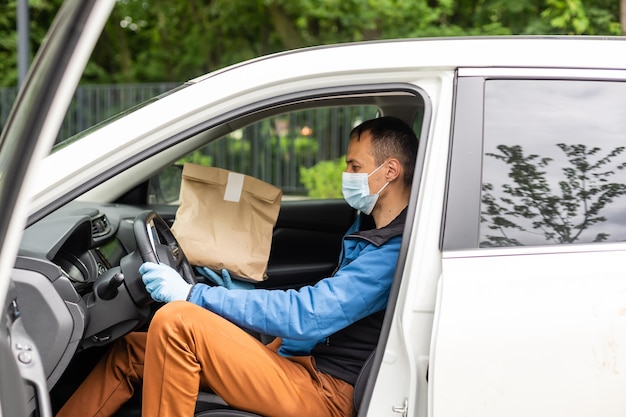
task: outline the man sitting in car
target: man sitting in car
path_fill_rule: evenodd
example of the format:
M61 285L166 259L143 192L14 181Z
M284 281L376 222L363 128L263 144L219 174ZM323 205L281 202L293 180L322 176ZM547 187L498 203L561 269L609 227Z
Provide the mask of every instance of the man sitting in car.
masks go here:
M199 390L212 390L232 407L266 416L327 416L346 417L354 415L353 386L366 359L376 346L398 258L416 159L417 139L410 127L395 117L382 117L364 122L352 130L346 157L347 167L342 179L343 194L348 204L362 213L344 237L338 268L332 276L298 290L247 290L188 283L172 268L163 264L145 263L140 269L147 290L156 301L168 303L157 311L147 332L134 332L117 341L60 411L58 416L110 416L133 395L135 385L143 384L142 416L193 416ZM272 343L266 346L241 328L276 336Z

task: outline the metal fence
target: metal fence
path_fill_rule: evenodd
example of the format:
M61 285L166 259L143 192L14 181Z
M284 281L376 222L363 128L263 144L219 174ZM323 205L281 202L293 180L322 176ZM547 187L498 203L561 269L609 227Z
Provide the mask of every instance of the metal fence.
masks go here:
M289 112L260 120L244 128L229 134L197 151L190 157L199 159L202 164L216 166L255 177L280 187L285 194L301 194L308 191L302 180L303 170L314 169L309 175L317 178L309 184L309 191L326 187L325 181L337 186L333 193L334 197L341 198L341 172L344 168L336 164L337 158L342 161L347 149L350 132L355 125L363 121L376 116L378 109L374 106L341 106ZM321 162L335 162L331 165L313 167ZM188 162L196 162L192 159Z
M9 114L12 105L16 98L17 94L17 87L11 88L0 88L0 131L2 130L5 124Z
M146 83L140 84L90 85L82 85L78 87L73 98L58 136L57 141L70 137L88 128L121 112L173 88L181 84L175 83ZM0 130L3 128L9 114L10 109L17 95L17 88L0 88Z

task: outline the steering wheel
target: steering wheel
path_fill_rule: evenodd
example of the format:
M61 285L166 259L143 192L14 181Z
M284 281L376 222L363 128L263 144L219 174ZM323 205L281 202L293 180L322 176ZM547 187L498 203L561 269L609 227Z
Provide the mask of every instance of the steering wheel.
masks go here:
M118 338L133 330L148 320L152 311L151 306L154 301L146 289L138 269L143 262L164 263L175 269L188 284L196 285L196 278L190 263L166 222L155 211L143 211L133 221L133 231L136 242L136 249L122 258L119 267L112 267L96 278L88 303L89 319L81 343L82 348L102 345Z
M175 269L182 277L186 282L193 285L197 283L192 267L168 225L159 214L153 211L144 211L137 216L134 221L133 228L137 246L136 250L139 254L143 262L164 263Z

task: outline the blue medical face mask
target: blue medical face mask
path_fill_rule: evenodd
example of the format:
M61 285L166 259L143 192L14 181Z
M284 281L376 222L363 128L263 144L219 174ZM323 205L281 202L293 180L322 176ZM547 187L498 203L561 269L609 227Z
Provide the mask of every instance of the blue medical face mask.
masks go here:
M344 198L351 207L368 215L371 213L378 199L379 195L389 183L388 181L377 193L373 194L370 193L368 178L380 169L385 163L383 163L369 174L365 173L354 173L342 172L342 191Z

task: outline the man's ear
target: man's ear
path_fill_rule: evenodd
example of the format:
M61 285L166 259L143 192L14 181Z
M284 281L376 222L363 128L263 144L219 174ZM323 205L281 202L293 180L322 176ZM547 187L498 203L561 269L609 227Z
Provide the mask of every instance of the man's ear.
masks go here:
M386 177L386 181L390 182L394 180L400 176L402 172L402 167L399 161L395 158L391 158L387 161L386 165L387 169Z

